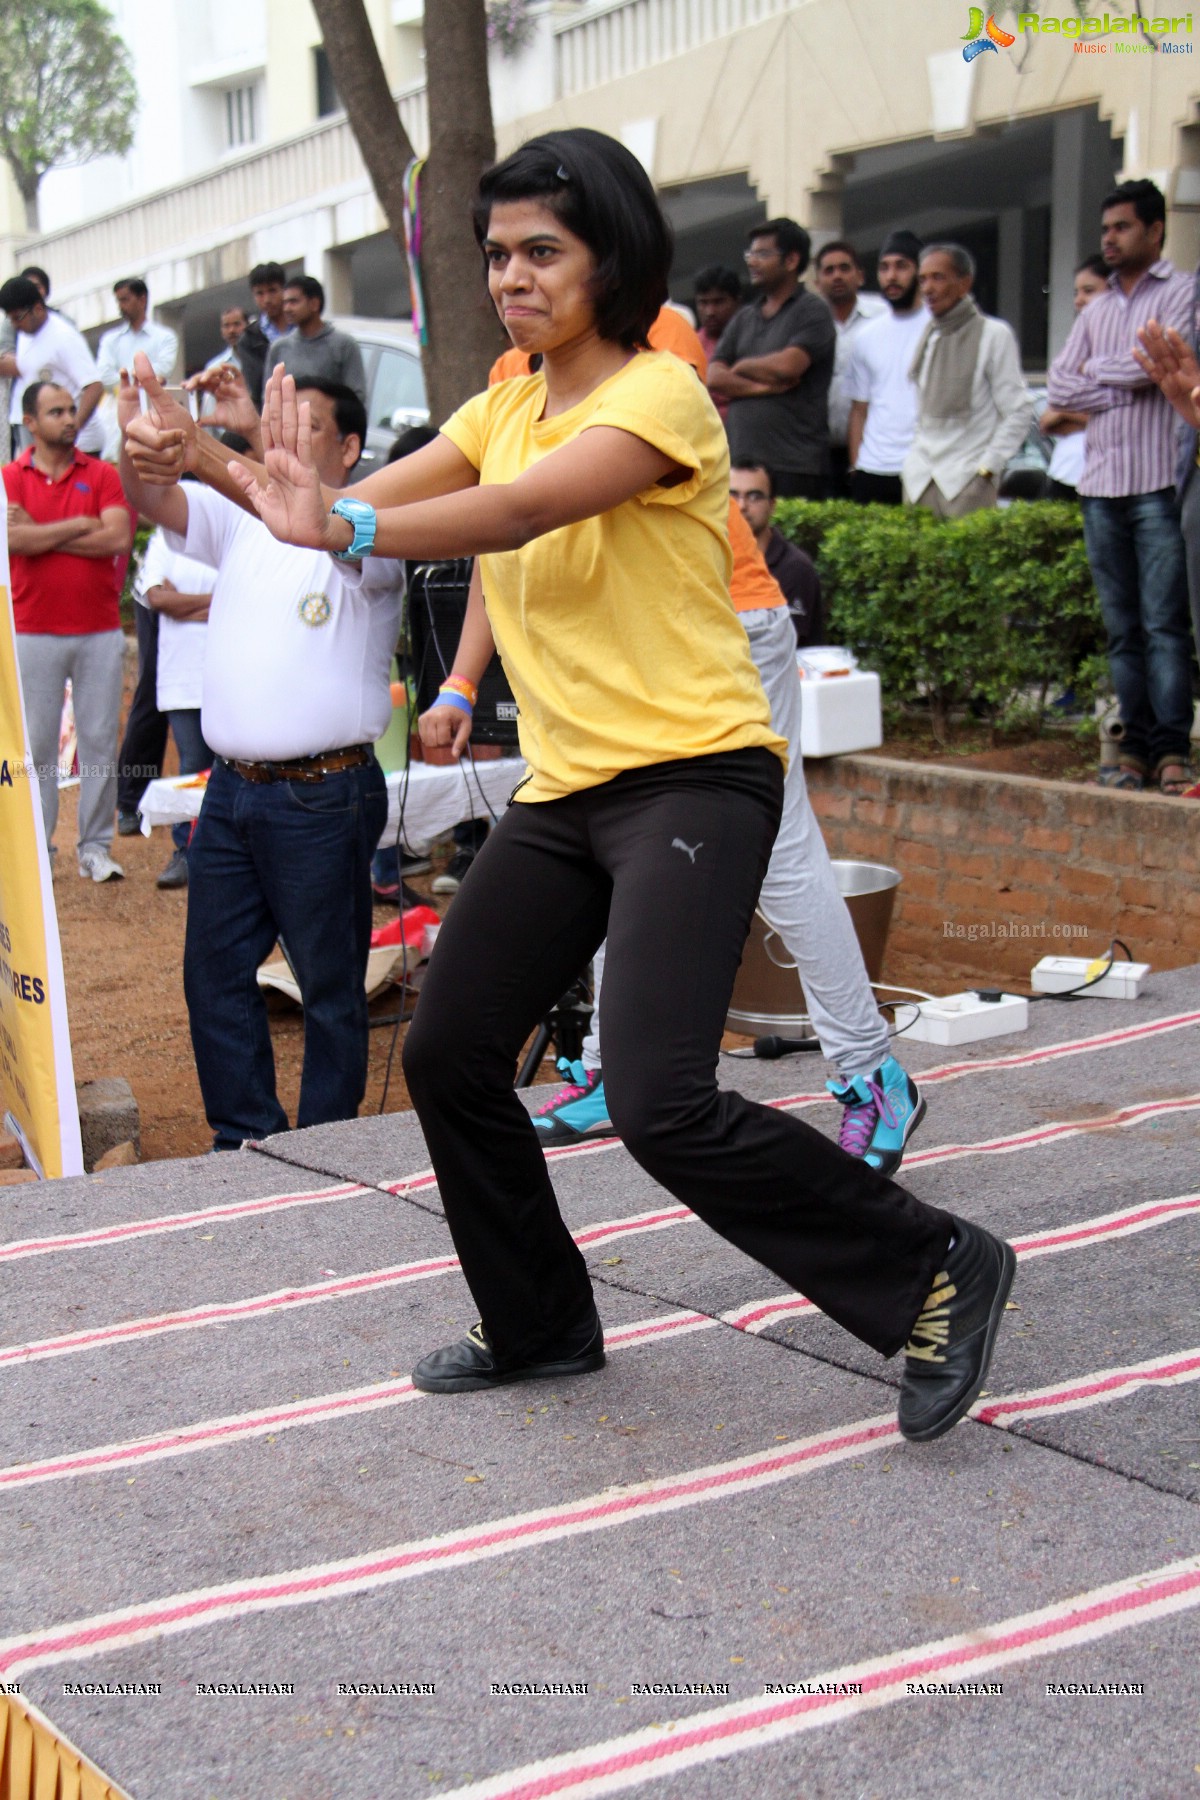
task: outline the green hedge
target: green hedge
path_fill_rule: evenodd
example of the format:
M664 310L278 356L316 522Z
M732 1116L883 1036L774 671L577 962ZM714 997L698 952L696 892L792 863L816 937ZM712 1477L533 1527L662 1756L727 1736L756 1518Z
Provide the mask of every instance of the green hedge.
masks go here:
M1104 630L1083 543L1080 513L1075 505L1051 502L1021 503L943 523L921 508L782 501L775 516L780 531L814 558L824 587L830 642L847 644L865 666L879 672L888 713L918 706L928 711L935 734L944 740L953 712L970 704L994 724L1022 717L1040 725L1048 700L1071 687L1086 708L1106 670Z
M129 631L136 630L136 600L134 596L134 588L154 527L147 523L139 523L135 530L131 554L126 573L125 581L119 603L120 619L123 628Z

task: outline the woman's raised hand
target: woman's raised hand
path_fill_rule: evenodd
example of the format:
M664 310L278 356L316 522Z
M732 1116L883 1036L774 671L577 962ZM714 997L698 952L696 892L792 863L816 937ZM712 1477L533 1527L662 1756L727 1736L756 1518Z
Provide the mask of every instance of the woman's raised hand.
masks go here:
M280 541L323 550L342 546L342 540L330 536L330 514L323 495L321 480L313 461L311 412L308 403L297 404L295 381L277 364L265 389L261 425L266 481L262 485L252 472L236 462L230 465L231 474L272 534Z

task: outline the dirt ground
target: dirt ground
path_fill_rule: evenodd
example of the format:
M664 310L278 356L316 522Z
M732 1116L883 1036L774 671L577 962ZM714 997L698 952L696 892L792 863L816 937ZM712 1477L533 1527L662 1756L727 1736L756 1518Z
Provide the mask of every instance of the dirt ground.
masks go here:
M1037 777L1050 780L1091 781L1100 758L1097 742L1082 740L1069 731L1049 731L1038 737L1028 733L998 734L994 743L986 728L957 724L948 744L938 745L927 728L911 724L890 734L879 754L903 759L935 762L949 767Z
M78 878L74 857L76 790L65 790L61 797L55 891L63 953L76 1081L119 1075L128 1080L140 1106L143 1160L184 1156L206 1152L212 1140L203 1112L193 1059L181 980L187 890L158 890L154 882L171 855L170 831L158 828L149 837L115 838L111 852L125 870L125 880L96 885ZM280 1099L294 1118L303 1049L302 1012L283 997L272 995L268 1001ZM364 1112L378 1112L383 1095L386 1068L395 1033L390 1025L376 1024L370 1034L370 1073ZM388 1112L410 1106L396 1048L386 1102ZM373 1020L395 1017L400 994L393 987L371 1005ZM376 926L396 918L394 906L376 908ZM427 891L431 876L415 878L414 887ZM443 912L448 901L429 900Z

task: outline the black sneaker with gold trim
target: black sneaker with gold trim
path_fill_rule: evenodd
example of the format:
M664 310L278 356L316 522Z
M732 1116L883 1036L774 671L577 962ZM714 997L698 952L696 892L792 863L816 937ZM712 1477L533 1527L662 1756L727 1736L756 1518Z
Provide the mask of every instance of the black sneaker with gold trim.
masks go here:
M507 1364L498 1361L482 1323L477 1323L465 1337L428 1355L412 1369L412 1385L428 1393L447 1393L488 1389L525 1380L562 1378L599 1370L605 1363L602 1326L597 1315L590 1333L580 1333L582 1348L575 1350L565 1348L560 1356L525 1364Z
M1017 1265L1012 1247L971 1222L954 1218L954 1243L914 1326L905 1350L906 1367L901 1385L898 1414L900 1433L911 1442L928 1442L945 1433L966 1414L983 1384Z

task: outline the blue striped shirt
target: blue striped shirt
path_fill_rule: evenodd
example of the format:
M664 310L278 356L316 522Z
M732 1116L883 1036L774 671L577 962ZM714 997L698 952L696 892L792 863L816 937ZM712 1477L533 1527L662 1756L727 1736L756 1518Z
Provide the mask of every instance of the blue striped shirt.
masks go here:
M1048 376L1048 396L1051 406L1089 414L1086 463L1078 490L1082 495L1119 497L1156 491L1173 485L1176 449L1175 412L1132 355L1139 328L1152 318L1191 337L1193 275L1176 270L1170 261L1162 258L1145 271L1127 295L1117 274L1110 275L1108 289L1083 309Z

